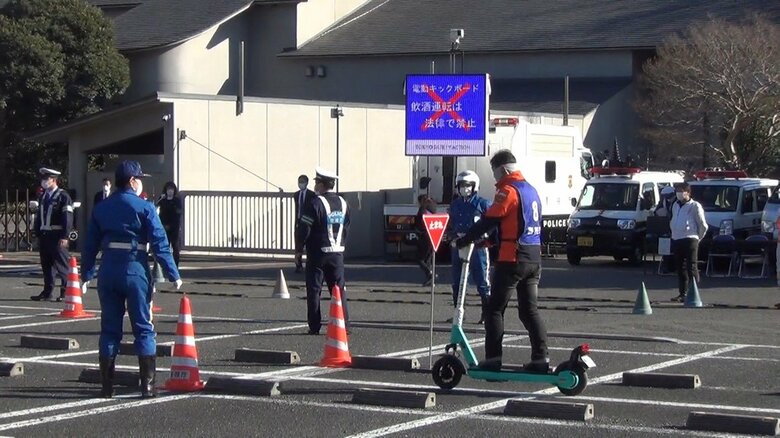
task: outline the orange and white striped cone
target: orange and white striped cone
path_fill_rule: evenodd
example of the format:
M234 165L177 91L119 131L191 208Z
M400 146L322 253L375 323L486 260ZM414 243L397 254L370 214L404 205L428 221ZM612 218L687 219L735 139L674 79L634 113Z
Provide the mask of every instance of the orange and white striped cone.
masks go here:
M153 301L156 296L157 290L156 291L156 287L153 283L153 288L152 295L153 299L150 303L152 313L158 312L162 312L163 309L160 307L155 305Z
M335 284L331 296L330 317L327 332L327 336L323 358L320 362L320 366L340 368L341 367L351 367L352 361L348 346L348 338L346 330L344 312L341 299L341 292L339 286Z
M203 390L204 382L200 380L197 349L195 343L194 327L192 321L192 317L190 299L185 295L181 298L179 315L170 371L170 376L164 386L165 390L186 392Z
M84 318L93 317L96 315L84 311L82 300L82 292L79 281L79 275L76 257L71 257L69 265L70 267L67 277L67 283L65 293L65 307L59 315L60 317L69 318Z

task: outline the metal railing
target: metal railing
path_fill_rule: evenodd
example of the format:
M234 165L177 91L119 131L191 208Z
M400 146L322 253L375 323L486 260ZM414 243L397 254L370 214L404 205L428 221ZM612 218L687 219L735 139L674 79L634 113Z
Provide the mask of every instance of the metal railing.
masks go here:
M184 208L182 226L183 250L219 252L248 252L272 254L293 254L295 249L294 236L295 209L293 194L273 192L226 192L188 191L181 194Z
M3 200L0 204L0 251L31 251L33 248L31 235L34 213L30 208L30 192L27 190L20 190L5 190Z

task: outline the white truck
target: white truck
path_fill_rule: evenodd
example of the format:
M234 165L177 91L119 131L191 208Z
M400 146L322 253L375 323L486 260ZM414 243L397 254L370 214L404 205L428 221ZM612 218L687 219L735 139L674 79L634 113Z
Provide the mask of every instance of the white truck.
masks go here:
M516 157L521 171L525 177L538 191L542 201L543 231L543 246L548 252L555 248L562 249L565 245L568 219L593 167L593 156L590 150L583 146L581 133L576 127L535 124L529 123L515 117L498 117L490 120L487 155L476 157L415 157L413 173L416 184L412 201L416 201L418 195L427 194L438 202L440 211L445 211L454 193L456 175L463 170L474 170L480 178L480 195L492 200L494 193L494 180L488 159L500 149L510 149ZM418 207L413 204L385 204L384 209L386 242L395 244L414 243L414 220Z

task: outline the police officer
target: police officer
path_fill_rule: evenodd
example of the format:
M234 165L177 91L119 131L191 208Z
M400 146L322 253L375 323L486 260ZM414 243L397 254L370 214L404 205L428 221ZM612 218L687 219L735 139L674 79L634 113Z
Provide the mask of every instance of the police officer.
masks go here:
M135 340L135 348L139 361L142 397L153 397L156 366L156 334L151 319L152 283L149 267L149 255L146 250L148 243L168 279L175 283L177 290L182 284L173 258L167 237L153 204L140 198L143 188L142 177L147 176L142 172L140 164L134 161L122 161L115 170L115 185L118 189L93 209L82 256L82 287L86 288L89 281L95 277L95 260L99 250L103 254L98 277L98 293L101 305L101 332L99 342L99 358L102 388L101 397L113 397L113 379L115 358L118 352L123 332L123 316L127 308Z
M60 172L49 168L42 168L38 170L41 175L41 186L43 191L40 197L38 212L34 222L34 230L39 240L39 252L44 281L44 289L39 295L31 296L33 301L51 300L56 275L61 281L60 293L56 301L63 301L65 294L69 265L68 238L73 225L73 205L72 200L68 192L58 186L57 182Z
M456 178L457 195L453 200L449 208L450 220L450 233L457 237L463 237L469 230L482 216L490 206L490 202L478 194L479 186L479 177L475 172L467 170L458 174ZM472 282L476 284L482 306L482 310L478 325L485 321L488 299L490 295L489 268L489 259L488 250L483 244L472 252L469 266L469 275ZM453 246L451 250L453 302L457 305L462 267L457 248Z
M314 189L317 196L310 202L305 205L296 234L296 263L300 263L304 246L307 252L307 260L305 270L307 294L307 316L309 328L308 334L318 335L321 327L320 298L323 278L327 284L329 291L336 285L340 286L342 304L346 323L348 328L348 315L344 276L344 266L343 253L350 223L350 214L346 201L340 196L332 191L338 176L334 173L317 167Z
M457 247L463 247L477 239L486 232L498 227L499 249L488 306L488 313L485 325L486 336L485 347L486 360L479 364L482 369L500 369L502 362L502 342L504 330L504 312L515 288L518 294L519 318L528 332L532 350L530 363L525 365L525 371L547 373L549 369L546 329L537 308L538 285L541 272L541 202L536 189L527 182L516 166L516 159L510 150L500 150L489 161L496 181L497 190L494 201L481 220L474 225L463 238L457 240Z

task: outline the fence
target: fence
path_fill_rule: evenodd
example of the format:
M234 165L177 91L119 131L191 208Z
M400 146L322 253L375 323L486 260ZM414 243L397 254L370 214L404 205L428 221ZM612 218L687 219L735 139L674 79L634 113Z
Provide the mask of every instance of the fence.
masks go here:
M29 251L33 249L31 235L33 219L33 213L30 208L30 192L27 190L4 190L4 197L0 206L0 250L5 252L12 251Z
M288 193L264 192L260 193L246 192L225 192L190 191L181 193L184 209L182 234L183 238L182 250L222 252L249 252L273 254L293 254L295 249L294 236L295 205L293 195Z

